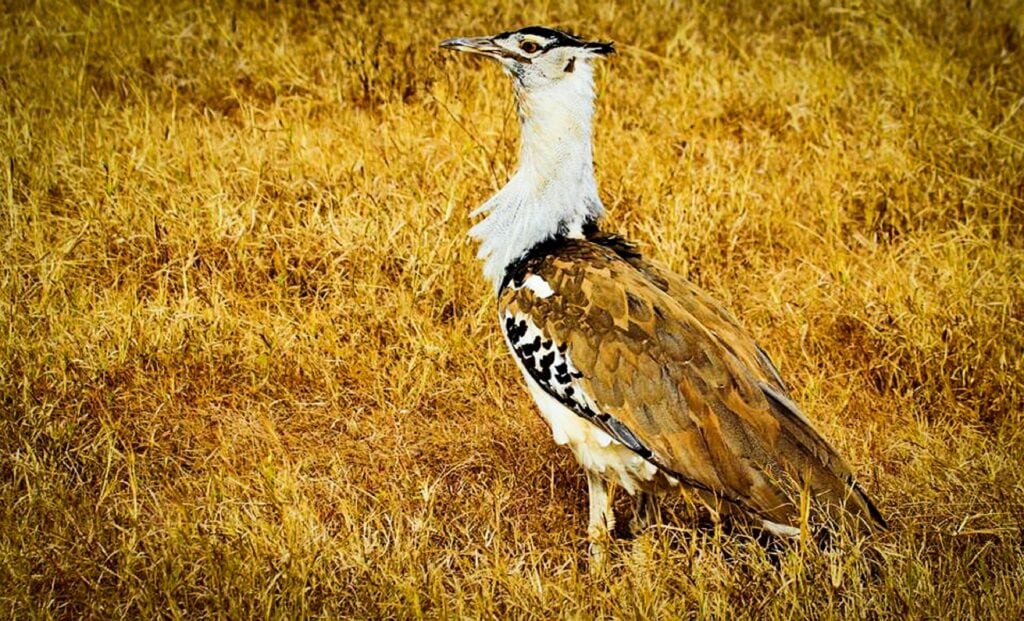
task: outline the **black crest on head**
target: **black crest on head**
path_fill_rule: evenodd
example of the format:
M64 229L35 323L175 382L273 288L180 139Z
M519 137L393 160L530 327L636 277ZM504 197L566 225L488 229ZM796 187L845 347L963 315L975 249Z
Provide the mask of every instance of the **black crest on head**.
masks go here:
M537 25L525 27L519 30L501 33L497 38L506 38L516 34L541 37L551 41L544 47L544 51L558 47L573 47L587 50L600 55L608 55L614 53L614 44L610 42L600 42L588 41L569 33L546 27Z

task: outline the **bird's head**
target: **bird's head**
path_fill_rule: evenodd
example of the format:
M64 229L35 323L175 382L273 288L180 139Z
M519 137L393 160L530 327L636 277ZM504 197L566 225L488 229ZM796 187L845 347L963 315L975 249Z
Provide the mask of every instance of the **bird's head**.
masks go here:
M582 78L589 82L592 74L591 63L594 59L607 56L614 52L613 43L588 41L562 31L539 26L531 26L515 31L505 32L492 36L454 38L443 41L440 47L484 56L495 59L515 78L517 87L529 92L540 90L553 85Z

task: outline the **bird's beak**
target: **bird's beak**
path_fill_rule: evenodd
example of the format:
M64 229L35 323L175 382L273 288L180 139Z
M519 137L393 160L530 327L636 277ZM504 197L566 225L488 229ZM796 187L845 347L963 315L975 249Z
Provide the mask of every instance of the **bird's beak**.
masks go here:
M494 43L491 37L481 36L483 37L462 37L449 39L445 40L440 43L441 48L470 53L497 59L511 55L508 51Z

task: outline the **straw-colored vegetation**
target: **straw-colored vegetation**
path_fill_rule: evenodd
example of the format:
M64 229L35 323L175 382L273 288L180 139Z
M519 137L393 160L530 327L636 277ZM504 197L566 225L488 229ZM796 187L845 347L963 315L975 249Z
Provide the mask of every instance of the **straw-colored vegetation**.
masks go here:
M0 32L0 611L16 617L474 617L1021 618L1024 614L1024 430L1024 12L1020 2L683 2L490 4L247 3L113 2L4 2ZM731 306L773 355L811 417L852 463L893 526L890 533L822 555L793 547L777 563L743 535L691 528L702 518L678 502L663 528L617 545L604 574L587 573L585 483L570 454L554 446L498 336L492 296L465 237L468 212L502 184L515 165L517 133L510 86L496 66L436 49L442 37L490 32L541 22L616 41L621 52L598 70L597 162L609 224ZM869 572L868 547L881 567Z

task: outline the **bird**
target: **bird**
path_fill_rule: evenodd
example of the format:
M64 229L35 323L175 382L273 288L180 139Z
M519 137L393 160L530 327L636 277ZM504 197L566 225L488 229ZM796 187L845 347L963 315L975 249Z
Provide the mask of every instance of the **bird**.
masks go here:
M521 136L518 168L503 187L471 214L484 217L468 233L479 245L478 257L497 297L498 320L504 339L556 444L569 446L586 475L589 501L588 535L592 555L600 560L615 528L614 491L621 487L636 499L636 514L645 524L656 518L659 497L686 493L719 516L743 515L774 538L797 538L808 523L805 502L832 527L845 522L868 534L887 528L886 522L846 462L800 409L768 354L730 312L703 290L639 251L634 243L602 228L603 205L595 178L592 140L595 97L594 64L616 52L613 42L592 41L549 27L531 26L490 36L462 37L441 41L441 48L494 59L511 76Z

